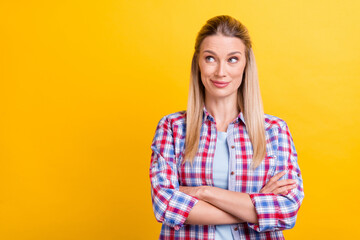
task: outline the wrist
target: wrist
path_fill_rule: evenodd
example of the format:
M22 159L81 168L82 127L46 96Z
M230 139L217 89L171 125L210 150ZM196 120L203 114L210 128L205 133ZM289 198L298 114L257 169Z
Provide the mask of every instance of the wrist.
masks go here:
M210 190L211 186L204 186L200 188L199 193L199 199L204 200L202 201L207 201L209 196L210 196L211 190L211 188Z

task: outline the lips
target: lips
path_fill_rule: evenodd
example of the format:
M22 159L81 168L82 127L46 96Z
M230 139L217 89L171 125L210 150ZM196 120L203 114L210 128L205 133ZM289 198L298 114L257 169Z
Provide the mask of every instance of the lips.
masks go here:
M211 81L215 86L219 88L223 88L227 86L230 82L223 82L215 81Z

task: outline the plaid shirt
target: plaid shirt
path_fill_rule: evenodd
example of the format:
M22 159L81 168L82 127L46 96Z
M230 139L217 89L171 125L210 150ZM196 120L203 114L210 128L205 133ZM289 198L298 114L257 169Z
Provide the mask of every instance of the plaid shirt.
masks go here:
M304 196L302 179L297 160L297 156L292 137L285 121L277 117L265 114L265 129L267 145L266 144L267 155L260 165L253 171L250 167L253 151L242 112L229 124L227 131L230 156L229 163L229 190L234 191L248 193L255 207L258 218L259 224L246 223L232 224L233 239L284 239L282 230L294 227L298 211ZM192 167L189 163L181 164L183 155L186 131L186 111L181 111L164 116L158 123L151 147L152 151L150 169L151 191L153 208L156 219L162 223L160 239L196 240L215 239L215 225L188 225L184 223L194 205L198 202L197 198L188 195L179 191L179 186L214 186L212 172L213 174L212 164L214 156L217 136L216 122L204 106L199 148ZM270 193L258 193L271 177L285 169L288 173L280 179L293 179L297 180L297 186L286 195L278 195Z

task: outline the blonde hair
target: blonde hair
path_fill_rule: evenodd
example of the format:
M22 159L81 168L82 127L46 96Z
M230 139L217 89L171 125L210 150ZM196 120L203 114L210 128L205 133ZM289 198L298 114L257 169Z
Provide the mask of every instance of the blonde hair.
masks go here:
M200 47L204 39L208 36L219 34L229 37L236 37L242 40L246 48L245 54L246 56L246 63L242 82L238 90L238 106L242 112L244 117L248 134L253 147L252 167L255 169L266 156L266 146L264 122L264 113L258 80L257 69L254 55L252 49L250 37L247 28L237 20L230 16L226 15L221 15L209 19L199 32L196 39L195 45L195 49L192 60L190 82L188 101L186 116L186 128L185 151L183 163L187 161L192 163L195 156L198 150L203 114L203 110L205 99L205 88L201 81L201 77L198 63Z

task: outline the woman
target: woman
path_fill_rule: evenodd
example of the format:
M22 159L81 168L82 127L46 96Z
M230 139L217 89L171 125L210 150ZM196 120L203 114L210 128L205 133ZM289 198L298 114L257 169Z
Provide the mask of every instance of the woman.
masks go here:
M159 121L151 147L152 151L150 171L152 201L156 219L163 224L159 239L283 239L282 230L293 228L297 214L304 196L302 179L297 161L297 155L291 135L285 121L275 116L264 114L258 81L256 65L247 28L237 20L229 16L223 15L209 19L199 32L196 41L191 70L191 79L187 110L173 113L165 116Z

